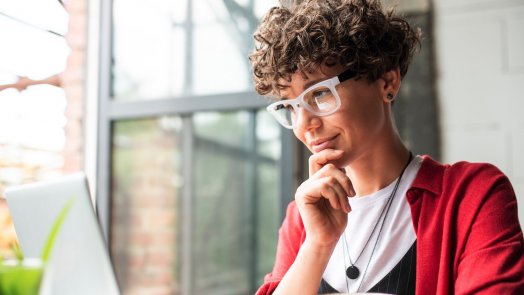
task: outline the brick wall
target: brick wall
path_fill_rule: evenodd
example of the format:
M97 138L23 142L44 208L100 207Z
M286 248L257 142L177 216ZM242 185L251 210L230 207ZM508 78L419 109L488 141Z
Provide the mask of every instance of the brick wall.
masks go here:
M62 86L66 94L67 100L67 106L66 110L67 124L65 128L66 138L64 149L64 165L63 169L64 173L68 173L83 170L84 136L85 94L85 82L87 31L87 0L76 0L74 1L66 1L65 6L69 16L69 29L66 35L66 39L71 51L70 55L68 58L66 70L62 75Z
M180 246L177 242L178 227L176 215L178 206L178 189L173 184L173 180L179 177L179 173L175 170L178 151L177 135L161 129L157 120L141 120L116 123L114 127L112 193L111 251L116 272L123 293L131 295L145 295L178 294L177 269L177 254Z

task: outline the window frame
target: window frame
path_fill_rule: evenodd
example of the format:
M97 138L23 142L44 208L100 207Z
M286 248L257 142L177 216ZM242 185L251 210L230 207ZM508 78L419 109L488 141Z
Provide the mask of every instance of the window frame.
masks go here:
M257 111L266 107L268 103L267 99L260 96L253 90L241 92L200 95L170 96L153 100L117 100L112 97L111 86L113 82L112 75L113 35L113 1L101 1L97 2L98 8L99 23L97 28L99 33L97 40L98 44L96 77L96 83L91 82L97 88L92 96L96 96L96 105L91 107L96 109L96 134L95 151L96 164L93 169L94 177L97 214L108 249L111 249L111 176L113 123L124 120L159 117L170 115L179 115L187 126L191 126L191 117L194 113L209 111L248 111L252 122L253 122ZM182 241L181 250L181 294L191 294L191 234L192 206L191 197L193 193L192 185L193 181L191 168L193 139L191 127L183 132L183 139L184 167L190 167L182 172L190 184L183 187L181 199L182 217L184 221L180 228ZM281 161L278 162L280 175L280 222L284 218L287 205L292 199L302 161L298 143L292 132L280 126L281 130ZM186 49L187 55L185 60L191 60L191 28L188 28ZM256 287L256 263L252 263L252 275L251 282L252 288ZM253 137L251 143L256 144L256 124L251 123L249 127L252 131ZM186 69L187 80L193 75L190 64ZM191 14L192 5L191 0L187 0L188 4L188 15ZM256 199L250 201L256 204ZM256 237L256 230L252 235ZM186 81L189 85L192 81Z

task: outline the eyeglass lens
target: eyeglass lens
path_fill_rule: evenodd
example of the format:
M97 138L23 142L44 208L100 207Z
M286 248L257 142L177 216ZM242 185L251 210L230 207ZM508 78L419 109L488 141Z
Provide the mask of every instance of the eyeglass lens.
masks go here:
M324 86L320 86L311 90L304 94L303 99L304 103L305 103L304 107L310 112L316 115L322 116L323 114L327 114L334 110L337 106L337 104L335 96L329 87ZM281 123L288 127L292 126L295 121L297 116L295 108L288 104L282 104L276 109L276 113L280 118Z

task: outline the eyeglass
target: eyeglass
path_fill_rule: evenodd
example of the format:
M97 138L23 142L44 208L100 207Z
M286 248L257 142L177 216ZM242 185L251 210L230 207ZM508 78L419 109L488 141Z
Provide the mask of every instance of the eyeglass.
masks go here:
M296 123L298 119L299 107L304 107L307 111L316 116L327 116L332 114L340 108L341 103L340 98L336 90L336 86L343 82L356 76L356 72L350 69L348 69L336 76L313 85L305 90L296 99L287 99L278 101L271 104L266 108L268 112L272 114L278 122L282 124L286 128L291 129L296 128Z

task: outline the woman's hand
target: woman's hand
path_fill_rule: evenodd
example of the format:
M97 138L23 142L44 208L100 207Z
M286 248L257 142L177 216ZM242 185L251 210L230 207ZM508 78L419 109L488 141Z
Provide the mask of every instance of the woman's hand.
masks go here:
M318 153L312 155L309 159L309 179L300 185L295 195L295 199L301 215L306 232L306 241L314 247L329 248L333 249L347 225L347 214L351 211L347 197L355 195L351 182L343 170L330 163L342 157L344 151L329 149L325 149Z

